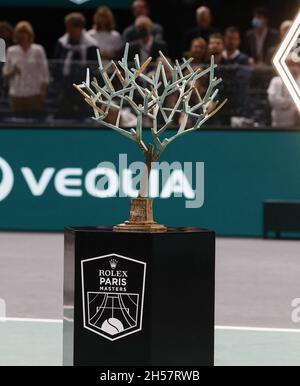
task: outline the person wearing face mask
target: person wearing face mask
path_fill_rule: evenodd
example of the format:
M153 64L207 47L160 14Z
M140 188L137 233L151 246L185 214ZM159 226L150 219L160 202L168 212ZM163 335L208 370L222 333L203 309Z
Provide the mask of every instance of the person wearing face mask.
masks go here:
M150 18L146 16L141 16L136 19L135 25L135 29L137 40L130 43L129 60L133 61L136 54L138 54L140 58L140 62L143 63L151 56L154 62L159 58L159 51L162 51L167 56L167 46L165 42L161 40L154 39L153 32L153 24Z
M268 97L269 101L272 111L272 126L275 127L283 127L281 128L296 126L299 122L299 113L297 108L294 102L281 77L277 76L272 79L268 89ZM300 90L300 64L294 62L292 53L286 61L288 67Z
M248 54L253 60L255 64L263 64L270 65L269 51L273 47L278 44L279 36L277 31L269 27L269 19L268 12L264 7L259 7L254 10L252 22L252 29L247 32L245 41L246 45L246 50Z

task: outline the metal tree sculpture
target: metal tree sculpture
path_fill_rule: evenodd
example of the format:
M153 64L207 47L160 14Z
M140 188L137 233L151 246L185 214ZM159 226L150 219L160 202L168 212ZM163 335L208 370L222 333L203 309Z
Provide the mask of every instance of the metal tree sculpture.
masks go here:
M164 55L160 52L161 59L153 76L144 74L152 60L151 56L142 65L137 54L134 59L134 68L129 67L128 60L129 44L126 44L123 59L116 64L113 60L104 66L101 59L100 51L98 51L98 60L101 79L100 85L96 78L91 81L89 68L87 72L86 81L79 85L74 85L94 111L94 119L102 125L116 131L137 143L144 154L147 168L145 182L141 187L139 198L147 197L147 184L152 165L160 156L169 144L181 136L199 129L214 115L223 107L226 101L220 103L216 100L219 90L215 88L223 81L215 76L216 66L212 55L210 67L204 70L192 68L193 57L188 60L184 58L181 65L177 60L173 66ZM147 198L144 213L138 216L137 212L141 212L141 207L132 200L131 213L131 221L127 222L127 226L115 230L152 231L159 231L167 229L158 225L154 226L152 211L152 201ZM137 118L136 128L126 129L121 127L121 114L125 103L130 105ZM152 122L151 129L153 143L146 145L143 139L143 120L145 116ZM203 99L196 87L197 80L209 74L209 85ZM181 122L176 132L166 130L174 124L176 114L181 114ZM172 108L166 106L166 101L169 96L177 93L176 102ZM116 120L114 124L106 122L111 110L117 111ZM117 77L121 88L116 90L113 83ZM191 105L191 98L194 92L198 103ZM190 118L195 122L191 128L186 127ZM163 124L159 129L158 125L158 117L162 118ZM169 72L171 79L166 76ZM138 222L141 226L136 226Z

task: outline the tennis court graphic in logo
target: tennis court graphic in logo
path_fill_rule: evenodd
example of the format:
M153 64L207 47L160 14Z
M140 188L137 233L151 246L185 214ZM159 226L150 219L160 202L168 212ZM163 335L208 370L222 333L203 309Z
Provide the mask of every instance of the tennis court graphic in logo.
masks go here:
M82 287L83 309L83 316L84 328L109 340L114 341L142 330L146 269L146 263L116 254L111 254L94 258L83 260L81 263Z

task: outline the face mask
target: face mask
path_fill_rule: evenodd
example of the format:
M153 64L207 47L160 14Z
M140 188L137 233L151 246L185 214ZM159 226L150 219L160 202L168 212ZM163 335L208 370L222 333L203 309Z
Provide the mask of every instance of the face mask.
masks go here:
M252 25L255 29L259 29L263 27L263 20L257 17L256 17L255 18L254 17L252 21Z
M142 27L137 30L137 34L138 38L142 39L148 36L148 30L146 28Z

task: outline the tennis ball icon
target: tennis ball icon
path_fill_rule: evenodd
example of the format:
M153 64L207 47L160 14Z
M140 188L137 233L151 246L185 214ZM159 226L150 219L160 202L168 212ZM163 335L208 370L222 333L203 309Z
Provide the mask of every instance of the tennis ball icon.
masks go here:
M122 323L118 319L114 318L110 318L106 320L102 323L101 330L109 334L110 335L114 335L119 334L119 333L124 331L124 327Z

